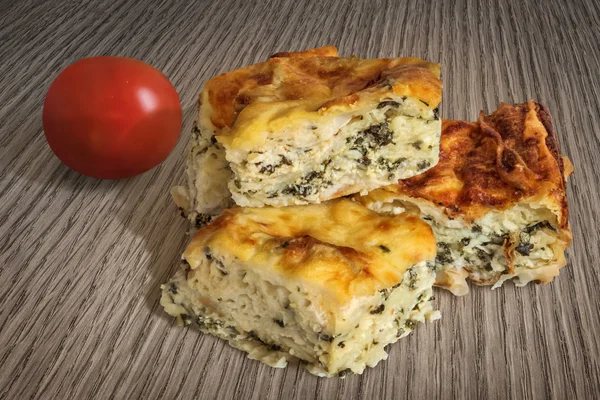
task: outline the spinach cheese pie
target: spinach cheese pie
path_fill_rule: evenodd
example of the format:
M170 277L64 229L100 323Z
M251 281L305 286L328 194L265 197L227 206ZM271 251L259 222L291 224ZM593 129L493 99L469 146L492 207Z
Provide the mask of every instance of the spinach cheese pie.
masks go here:
M339 58L335 47L325 47L304 52L276 54L267 61L220 75L207 82L200 96L198 127L193 132L187 167L188 186L174 188L173 193L174 200L193 221L201 214L215 215L234 202L243 207L284 206L317 203L355 193L369 191L426 171L437 163L441 128L438 107L441 97L440 65L413 58L361 59L354 57Z
M565 183L573 168L568 159L561 157L550 114L545 106L531 102L517 105L502 104L492 115L481 114L477 123L458 121L444 121L441 139L440 161L436 166L423 174L374 191L357 199L373 210L384 213L409 212L418 215L430 224L436 234L437 246L436 267L438 271L436 285L448 288L455 294L462 295L468 292L467 277L476 284L500 286L504 281L513 279L519 287L530 282L549 283L566 263L564 252L571 240Z
M417 217L407 214L392 216L380 215L349 199L339 199L317 205L228 209L210 224L197 232L184 253L181 268L170 281L162 286L161 303L167 312L185 325L196 324L202 331L227 340L231 345L248 353L249 357L276 367L285 367L288 361L297 361L312 373L321 376L343 376L349 373L359 373L387 358L385 346L412 332L417 323L438 318L439 314L430 304L435 274L433 261L436 253L435 240L431 228Z

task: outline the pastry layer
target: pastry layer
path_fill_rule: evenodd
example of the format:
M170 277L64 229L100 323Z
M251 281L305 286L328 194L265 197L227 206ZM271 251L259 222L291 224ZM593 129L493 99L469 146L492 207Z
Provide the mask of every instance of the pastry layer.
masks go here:
M387 357L384 347L412 331L417 322L439 317L430 304L435 274L432 261L435 256L435 243L430 226L411 215L381 216L350 200L344 199L322 204L281 208L234 208L225 212L207 227L199 230L186 250L181 268L163 288L161 303L167 312L186 324L196 323L203 331L228 340L233 346L248 352L249 356L273 366L285 366L288 360L297 360L313 373L324 376L340 376L349 373L361 373L366 366L373 366Z
M467 277L476 284L500 286L506 280L514 279L517 285L524 285L531 281L545 283L550 282L566 262L564 252L571 240L565 184L572 167L568 159L561 157L550 114L544 106L531 102L515 105L503 104L491 115L481 114L478 122L444 121L441 139L440 161L437 166L423 174L374 191L356 199L372 209L384 213L407 212L418 215L430 224L435 232L438 248L436 263L438 272L437 285L445 287L457 294L468 293Z
M281 206L316 203L358 192L365 192L423 172L437 163L441 125L437 109L441 99L440 65L413 58L361 59L355 57L339 58L334 47L326 47L298 53L280 53L264 62L220 75L207 82L200 96L198 127L192 136L187 168L188 186L175 188L172 193L175 201L193 221L200 214L217 215L233 201L239 205L257 207L266 205Z

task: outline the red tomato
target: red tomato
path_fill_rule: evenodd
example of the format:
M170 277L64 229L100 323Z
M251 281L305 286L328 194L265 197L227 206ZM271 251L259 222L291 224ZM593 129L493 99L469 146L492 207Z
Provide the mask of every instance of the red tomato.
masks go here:
M51 85L45 100L43 112L43 125L46 138L51 148L61 161L74 170L94 178L116 179L130 177L149 170L166 158L176 144L181 128L182 114L178 94L168 79L159 71L146 63L129 58L101 56L79 60L65 69Z

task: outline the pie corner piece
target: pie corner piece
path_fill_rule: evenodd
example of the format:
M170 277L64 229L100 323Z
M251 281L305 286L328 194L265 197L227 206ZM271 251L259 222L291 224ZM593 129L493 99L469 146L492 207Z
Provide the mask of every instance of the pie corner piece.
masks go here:
M282 206L317 203L355 193L368 191L423 172L435 165L438 159L441 124L437 109L441 99L440 65L414 58L362 59L355 57L338 57L335 47L328 46L303 52L276 54L266 61L216 76L207 82L200 96L198 126L193 133L187 165L188 187L175 189L174 200L192 220L199 214L216 215L234 202L243 207Z
M184 253L181 268L169 282L162 286L161 303L167 312L185 325L196 324L202 331L227 340L232 346L247 352L250 358L259 360L275 367L285 367L289 361L300 363L312 373L321 376L343 376L349 373L358 374L388 357L384 347L410 333L419 322L439 318L439 313L431 306L432 288L435 278L433 263L436 250L434 237L430 227L414 215L382 216L348 199L339 199L324 204L278 208L234 208L227 210L209 225L198 231Z
M571 242L565 179L573 172L571 161L561 155L550 114L545 106L531 101L518 105L502 104L490 115L481 114L478 122L444 121L441 139L440 160L436 166L422 175L407 179L357 198L359 202L376 211L385 213L410 212L420 216L432 226L438 241L436 264L438 275L435 285L447 288L458 296L468 293L467 278L476 284L498 287L508 280L513 280L517 286L523 286L530 282L550 283L566 263L564 252Z

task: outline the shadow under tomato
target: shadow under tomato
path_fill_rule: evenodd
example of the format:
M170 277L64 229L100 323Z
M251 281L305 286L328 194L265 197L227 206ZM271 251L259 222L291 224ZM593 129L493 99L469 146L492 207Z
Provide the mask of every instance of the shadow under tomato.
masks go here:
M9 126L5 128L11 130L11 135L1 139L4 152L0 160L0 166L5 184L6 190L10 190L12 186L20 182L20 187L25 191L30 190L32 184L52 190L52 184L69 186L69 188L85 186L96 186L101 182L97 180L92 180L73 171L61 162L53 153L45 138L42 123L42 110L41 108L16 125L13 129ZM24 187L23 182L26 182Z
M143 297L145 306L159 317L171 320L159 305L160 285L166 281L178 267L181 255L190 238L187 234L189 223L182 217L170 197L170 187L183 183L187 145L196 115L196 104L183 109L180 136L172 152L156 167L138 176L120 180L105 180L92 178L75 172L61 162L50 149L43 132L41 107L24 120L7 127L13 136L0 138L2 149L0 160L0 173L4 190L15 192L14 199L23 199L22 204L13 204L19 213L26 209L35 212L41 212L48 209L57 216L70 209L63 218L83 219L96 226L86 227L85 232L95 232L102 229L98 237L105 242L106 254L95 254L94 260L110 259L114 263L121 262L121 253L126 264L107 266L111 273L127 274L124 280L141 279L137 293L130 293L131 297ZM80 243L73 243L72 248L79 248L89 241L82 239ZM100 217L89 217L89 213L99 213ZM51 209L64 206L63 210ZM147 126L147 121L139 126ZM123 246L131 247L123 250Z
M123 181L105 180L92 178L81 174L68 167L54 154L45 138L42 123L42 112L40 108L12 132L12 138L3 138L2 144L5 148L5 152L0 159L0 168L6 192L16 188L25 194L40 193L43 197L68 192L70 197L74 195L89 199L112 191L123 185Z

